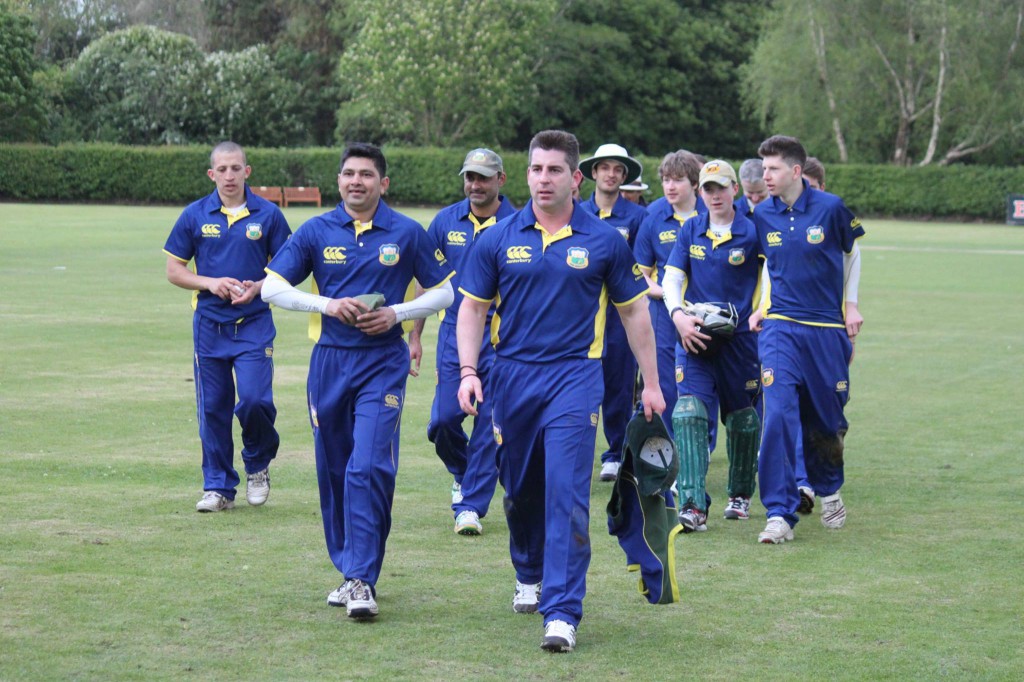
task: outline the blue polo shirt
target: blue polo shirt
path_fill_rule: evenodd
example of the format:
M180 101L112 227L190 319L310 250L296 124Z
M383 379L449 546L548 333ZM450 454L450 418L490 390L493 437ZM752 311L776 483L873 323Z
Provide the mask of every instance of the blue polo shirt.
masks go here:
M195 259L195 273L207 277L232 277L241 281L259 281L265 278L264 269L272 257L282 249L291 234L290 227L277 206L255 195L246 184L245 189L245 209L232 218L222 211L222 202L217 191L187 206L173 227L164 247L166 254L185 263ZM258 296L250 303L240 306L233 305L208 291L194 291L192 301L193 308L199 314L218 323L228 323L268 311L270 306Z
M442 323L454 325L457 320L457 313L463 297L458 288L461 282L460 274L467 254L477 237L484 230L515 213L516 209L508 199L501 195L498 211L492 218L479 222L471 212L471 204L468 198L440 210L431 223L427 231L436 246L445 255L455 272L452 282L456 292L452 305L440 315Z
M647 209L647 216L641 225L634 246L634 255L639 265L652 270L651 277L653 281L660 282L662 272L677 239L678 229L684 221L694 216L707 212L707 208L698 195L694 211L686 216L677 216L671 204L663 197L652 203Z
M607 300L619 306L629 304L645 294L647 287L626 242L616 230L576 205L568 225L554 235L549 235L537 224L531 201L521 211L484 232L470 251L462 275L461 293L477 301L497 300L497 308L491 325L492 339L497 356L525 362L552 362L567 359L600 359L603 351Z
M414 276L426 289L436 287L454 275L443 253L435 247L424 229L415 221L391 209L381 200L370 224L357 224L340 203L333 211L306 221L267 267L267 272L281 277L295 286L313 274L313 292L334 299L378 292L384 294L387 306L402 302ZM321 345L358 348L386 345L402 337L402 325L396 325L385 334L370 336L336 318L315 313L311 316L310 337Z
M746 196L741 194L740 197L735 200L733 204L735 211L739 214L749 218L753 212L753 208L750 204Z
M627 240L628 245L632 248L641 224L647 216L647 211L642 207L618 195L610 213L603 215L592 195L587 201L581 202L580 207L584 210L598 217L617 229L622 236Z
M811 325L844 327L844 255L852 250L855 240L864 235L864 230L859 221L838 196L810 188L806 180L802 180L804 189L793 206L789 208L779 197L771 197L754 208L753 219L758 233L760 253L766 258L769 278L767 318L785 319Z
M731 231L717 239L709 229L710 216L705 213L688 220L678 231L678 237L666 264L666 269L675 269L686 273L687 277L684 299L690 302L729 302L736 306L740 321L748 319L760 297L759 281L761 268L758 237L754 224L747 218L737 213L732 224ZM737 328L738 333L750 331L744 323Z

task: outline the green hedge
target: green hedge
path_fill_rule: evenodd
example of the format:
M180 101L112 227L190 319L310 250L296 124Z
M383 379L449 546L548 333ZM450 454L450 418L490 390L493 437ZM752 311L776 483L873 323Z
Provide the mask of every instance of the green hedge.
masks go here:
M87 202L128 202L181 205L207 193L213 188L206 177L209 149L205 147L136 147L94 144L82 144L53 147L30 145L0 145L0 200ZM857 214L927 218L934 217L1003 221L1006 194L1024 192L1024 168L1002 168L967 166L913 168L832 164L827 171L827 188L843 197ZM458 171L466 151L429 148L386 148L391 184L387 199L396 204L445 205L463 197ZM341 148L311 148L307 149L248 149L248 160L253 169L250 185L319 186L328 205L339 200L336 179ZM528 199L525 152L503 152L508 180L504 193L519 206ZM642 157L647 182L651 185L651 199L661 195L656 179L657 157ZM592 183L584 182L584 196L592 190Z

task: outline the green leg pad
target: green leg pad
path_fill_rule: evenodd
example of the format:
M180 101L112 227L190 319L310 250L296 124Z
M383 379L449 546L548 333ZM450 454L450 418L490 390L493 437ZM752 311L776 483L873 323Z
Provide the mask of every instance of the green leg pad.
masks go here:
M675 443L678 455L679 471L677 478L678 498L678 508L681 512L687 505L692 505L706 513L705 481L709 457L709 442L708 415L702 400L690 395L686 395L679 398L673 411L672 418Z
M754 408L749 407L730 413L725 420L727 435L727 447L729 463L728 483L727 490L729 497L752 497L756 486L757 459L760 442L761 428L760 421Z

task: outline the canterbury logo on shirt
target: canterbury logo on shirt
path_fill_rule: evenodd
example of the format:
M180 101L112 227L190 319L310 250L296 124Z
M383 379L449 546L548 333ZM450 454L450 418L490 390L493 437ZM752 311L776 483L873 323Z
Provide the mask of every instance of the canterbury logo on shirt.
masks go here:
M690 244L689 251L690 257L695 259L702 260L706 259L706 247L702 245Z
M661 244L676 242L676 230L667 230L659 233L659 240Z
M457 231L449 231L447 235L447 243L451 245L465 245L467 242L466 233Z
M338 264L345 263L346 261L345 247L336 247L328 246L323 249L324 264Z
M220 227L216 224L204 224L201 228L201 232L204 238L216 237L220 237Z
M769 232L766 237L767 242L769 246L780 246L782 243L782 236L780 231L776 231L774 232Z
M513 246L506 249L507 263L519 263L530 262L532 259L531 246Z

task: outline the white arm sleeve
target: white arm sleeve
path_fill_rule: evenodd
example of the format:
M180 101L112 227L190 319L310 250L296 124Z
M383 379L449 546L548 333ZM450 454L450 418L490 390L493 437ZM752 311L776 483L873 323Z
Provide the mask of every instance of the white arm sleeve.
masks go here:
M412 319L422 319L437 313L451 305L454 300L454 292L450 279L436 288L424 291L421 295L410 301L389 306L395 310L397 323Z
M855 242L850 253L844 253L844 283L845 301L856 304L858 301L858 294L861 265L860 250Z
M769 276L767 264L767 260L765 258L762 269L761 278L761 298L757 306L757 310L764 310L767 303L767 299L770 288L769 283Z
M671 316L672 311L683 306L682 295L682 290L686 280L686 275L683 271L673 268L665 268L663 278L661 283L663 290L663 301Z
M301 291L290 284L279 276L268 275L265 280L261 292L261 296L264 301L282 308L303 312L315 312L324 313L329 302L329 298Z

